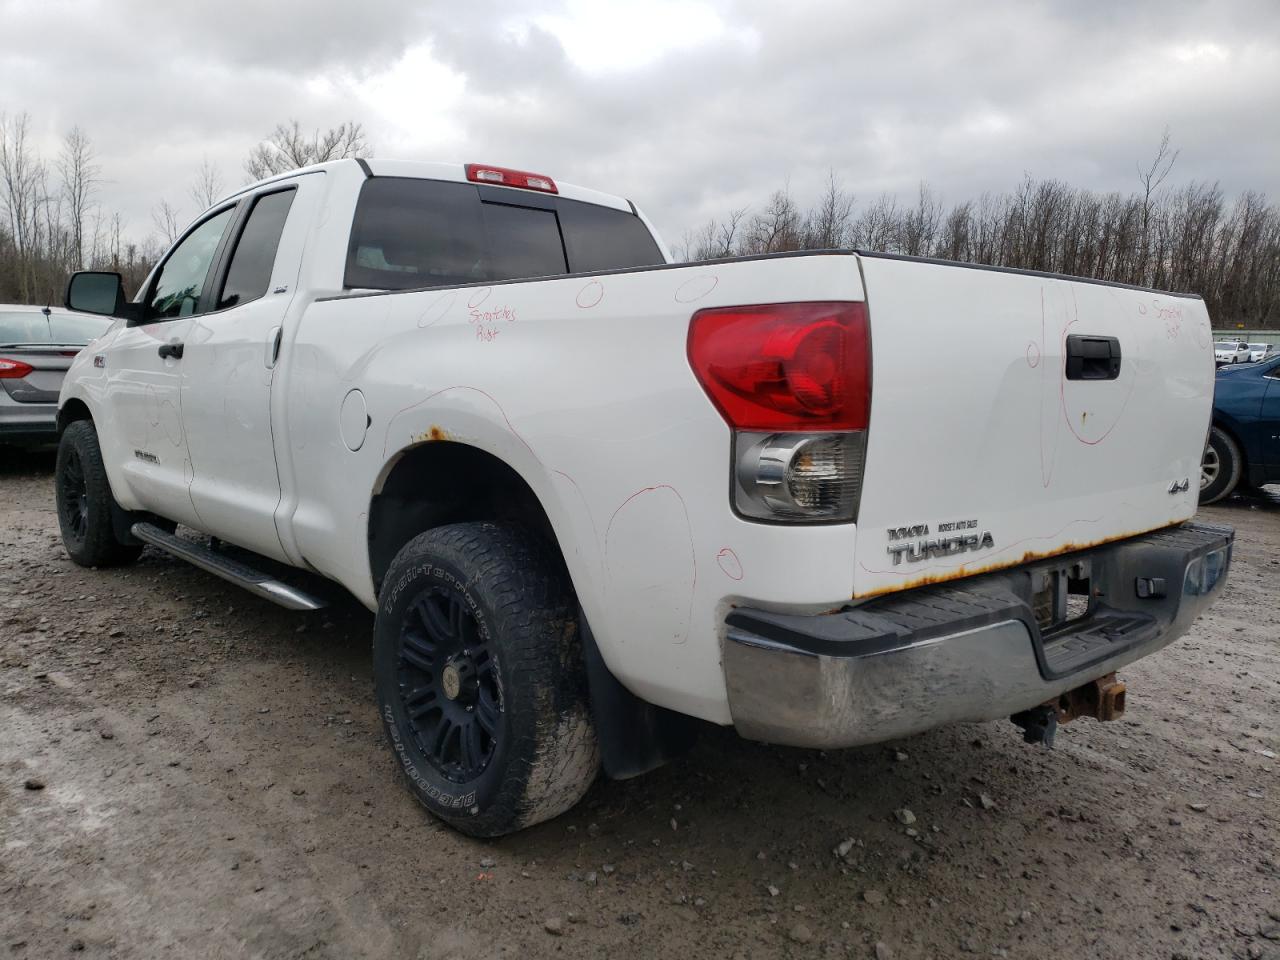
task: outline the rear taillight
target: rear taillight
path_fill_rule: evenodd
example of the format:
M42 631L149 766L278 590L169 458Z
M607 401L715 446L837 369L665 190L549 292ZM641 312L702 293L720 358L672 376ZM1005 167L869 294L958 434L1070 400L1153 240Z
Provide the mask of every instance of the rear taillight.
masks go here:
M871 376L868 319L865 303L815 302L716 308L696 312L691 321L688 345L690 363L697 378L734 433L733 474L734 507L743 516L761 520L838 522L856 519L869 414Z
M474 182L486 183L558 194L558 189L554 181L549 177L538 174L498 167L478 164L465 164L467 180Z
M870 399L870 373L866 307L861 303L824 302L704 309L694 314L690 327L688 353L694 372L730 426L740 430L859 430L867 427Z
M0 357L0 379L21 379L32 373L34 368L30 365L24 362L7 358Z

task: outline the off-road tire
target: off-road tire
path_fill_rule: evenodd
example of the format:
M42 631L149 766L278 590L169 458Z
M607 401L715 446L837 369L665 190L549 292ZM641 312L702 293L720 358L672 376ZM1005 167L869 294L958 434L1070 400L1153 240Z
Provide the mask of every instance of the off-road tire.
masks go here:
M1237 444L1228 434L1215 426L1211 429L1205 455L1206 461L1216 458L1217 469L1211 481L1202 487L1199 496L1199 504L1212 504L1229 496L1240 483L1243 471L1243 459ZM1204 476L1204 469L1202 465L1202 484Z
M105 567L121 565L135 561L144 549L141 543L123 543L116 537L112 514L120 509L114 500L106 473L95 429L91 421L81 420L69 424L60 437L55 466L55 498L60 529L65 550L74 563L86 567Z
M572 591L560 557L533 533L515 525L477 522L442 526L416 536L397 553L382 584L375 626L373 658L377 704L394 756L411 792L428 810L465 834L481 837L501 836L555 817L577 803L599 773L599 748L588 705L585 671ZM428 602L469 623L455 632L474 638L468 649L482 649L481 661L494 660L481 682L490 685L486 703L500 705L492 734L482 734L490 751L485 767L472 775L459 739L457 762L441 755L434 732L423 733L434 709L443 718L445 706L455 711L463 695L449 695L454 686L445 683L439 643L427 660L432 670L405 659L406 641L417 644L432 639L420 603ZM428 710L410 694L439 682Z

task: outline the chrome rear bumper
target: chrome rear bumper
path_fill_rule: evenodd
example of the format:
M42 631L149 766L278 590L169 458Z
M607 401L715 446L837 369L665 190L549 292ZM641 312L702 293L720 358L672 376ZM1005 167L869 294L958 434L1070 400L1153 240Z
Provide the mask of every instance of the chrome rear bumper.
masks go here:
M800 616L740 608L729 614L723 657L731 714L743 737L780 744L824 748L844 747L898 738L952 722L998 719L1034 707L1166 646L1182 634L1221 591L1227 574L1234 534L1230 528L1189 523L1125 541L963 581L962 585L921 588L822 616ZM1078 579L1086 575L1094 598L1085 617L1042 634L1032 610L1033 598L1054 577Z

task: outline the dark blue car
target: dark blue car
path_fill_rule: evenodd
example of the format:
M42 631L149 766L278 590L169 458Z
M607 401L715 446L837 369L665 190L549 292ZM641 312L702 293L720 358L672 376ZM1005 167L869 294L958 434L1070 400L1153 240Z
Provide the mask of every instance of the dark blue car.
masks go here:
M1200 503L1213 503L1229 495L1242 482L1252 486L1280 482L1280 356L1259 362L1225 366L1219 369L1216 377L1212 426L1202 465Z

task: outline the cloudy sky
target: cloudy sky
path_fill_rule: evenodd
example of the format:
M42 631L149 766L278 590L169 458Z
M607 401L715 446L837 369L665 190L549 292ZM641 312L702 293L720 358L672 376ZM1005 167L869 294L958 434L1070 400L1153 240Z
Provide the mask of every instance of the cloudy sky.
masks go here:
M923 178L948 201L1011 186L1026 172L1099 189L1133 189L1136 162L1151 155L1166 125L1181 152L1172 180L1217 179L1230 192L1253 187L1280 197L1280 0L1029 0L822 2L763 0L583 0L407 2L396 0L221 0L215 4L188 0L0 0L0 113L29 112L41 149L52 157L61 134L78 123L94 142L104 179L99 196L105 207L121 210L136 237L151 231L151 207L165 198L189 220L196 212L186 190L203 158L215 163L228 187L242 183L245 153L280 121L295 117L309 128L360 120L377 156L487 162L528 169L630 197L648 211L671 242L710 215L759 202L787 180L800 201L813 199L831 168L861 200L889 191L910 195Z

